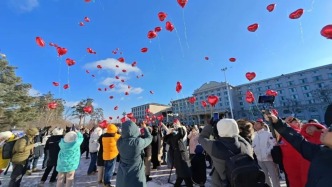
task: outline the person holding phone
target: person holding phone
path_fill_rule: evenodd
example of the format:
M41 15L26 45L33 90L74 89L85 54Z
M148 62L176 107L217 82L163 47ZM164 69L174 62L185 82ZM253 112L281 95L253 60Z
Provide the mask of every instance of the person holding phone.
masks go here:
M296 131L287 124L282 120L270 112L268 111L263 111L264 117L267 121L271 121L272 125L277 132L284 138L306 159L311 162L308 174L308 179L305 187L319 187L330 186L332 183L332 149L332 126L326 129L323 129L320 137L321 143L324 145L319 145L306 141L304 137L300 133Z

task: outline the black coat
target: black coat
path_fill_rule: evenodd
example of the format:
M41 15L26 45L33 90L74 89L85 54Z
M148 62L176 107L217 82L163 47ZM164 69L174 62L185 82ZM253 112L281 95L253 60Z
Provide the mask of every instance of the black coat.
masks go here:
M191 171L190 167L189 153L182 139L185 135L185 131L181 128L178 128L177 133L172 133L165 136L164 139L170 146L172 148L168 151L172 151L171 153L172 155L174 166L176 169L176 173L177 177L186 178L191 177Z
M203 184L205 183L207 179L206 174L206 166L205 155L203 154L195 154L192 159L191 162L191 170L193 175L192 176L192 180L197 184Z
M49 151L48 161L47 162L47 166L56 166L57 164L58 156L60 149L59 144L61 140L63 137L63 135L52 135L54 136L50 136L46 142L45 147L45 151Z
M307 141L306 141L304 137L289 126L280 119L279 119L277 123L272 125L281 135L284 138L306 159L311 162L308 174L308 178L307 182L306 187L324 187L331 186L332 182L332 149L326 146L313 144Z
M160 154L161 144L161 135L158 131L158 128L156 127L154 127L152 131L152 140L151 144L152 152L151 162L157 165L159 165L160 164L158 158L159 152Z

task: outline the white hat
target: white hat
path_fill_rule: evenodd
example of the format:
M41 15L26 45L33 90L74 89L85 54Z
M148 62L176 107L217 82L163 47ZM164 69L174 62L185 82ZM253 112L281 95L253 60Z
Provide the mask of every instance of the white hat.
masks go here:
M67 133L66 134L64 137L64 142L68 143L76 141L77 137L77 133L73 131L71 131Z
M103 133L103 129L99 127L98 127L94 129L94 133L95 133L99 136L101 136Z
M221 119L217 124L218 135L221 137L236 137L234 136L239 135L239 129L237 124L235 120L233 119Z
M5 132L0 132L0 139L5 139L6 140L13 136L13 133L9 131L3 131Z
M52 135L63 135L63 131L65 131L61 128L56 128L52 131Z

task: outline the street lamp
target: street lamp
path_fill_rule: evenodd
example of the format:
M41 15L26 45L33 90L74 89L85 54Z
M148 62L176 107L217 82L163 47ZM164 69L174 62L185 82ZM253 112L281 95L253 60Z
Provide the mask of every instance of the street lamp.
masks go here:
M229 89L229 87L226 79L226 75L227 67L223 68L220 70L224 72L224 74L225 82L227 91L228 99L230 108L231 116L232 120L234 118L233 113L233 111L231 99Z

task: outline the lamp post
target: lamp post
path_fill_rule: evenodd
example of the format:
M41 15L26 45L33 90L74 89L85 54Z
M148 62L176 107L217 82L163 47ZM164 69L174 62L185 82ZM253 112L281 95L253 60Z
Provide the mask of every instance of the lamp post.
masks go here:
M228 98L230 109L231 116L232 120L234 118L233 113L233 111L231 99L229 90L229 86L227 82L226 75L227 67L223 68L220 70L224 72L224 76L227 92Z

